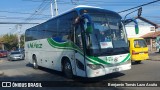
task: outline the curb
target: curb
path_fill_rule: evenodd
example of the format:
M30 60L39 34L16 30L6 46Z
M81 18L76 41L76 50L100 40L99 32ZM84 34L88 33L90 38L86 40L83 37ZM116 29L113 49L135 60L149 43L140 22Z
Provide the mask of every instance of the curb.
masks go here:
M155 59L151 58L150 58L146 60L155 61L160 61L160 60Z
M149 60L152 61L160 61L160 60Z

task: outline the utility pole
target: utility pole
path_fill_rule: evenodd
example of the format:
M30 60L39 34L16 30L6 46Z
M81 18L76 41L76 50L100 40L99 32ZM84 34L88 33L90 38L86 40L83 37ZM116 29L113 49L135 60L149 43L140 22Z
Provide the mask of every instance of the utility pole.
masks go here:
M58 11L57 0L54 0L55 9L56 17L58 15Z
M50 9L51 7L51 16L53 19L53 1L51 0Z
M21 34L20 36L21 30L22 25L21 24L17 24L18 36L18 48L20 51L20 38Z

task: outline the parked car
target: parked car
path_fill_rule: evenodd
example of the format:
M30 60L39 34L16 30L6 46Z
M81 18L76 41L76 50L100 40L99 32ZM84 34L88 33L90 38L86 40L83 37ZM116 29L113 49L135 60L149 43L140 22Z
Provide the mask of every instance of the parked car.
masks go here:
M6 57L8 53L8 51L4 50L0 50L0 57Z
M24 58L24 54L22 52L18 51L11 51L8 55L8 57L7 55L8 60L23 60Z

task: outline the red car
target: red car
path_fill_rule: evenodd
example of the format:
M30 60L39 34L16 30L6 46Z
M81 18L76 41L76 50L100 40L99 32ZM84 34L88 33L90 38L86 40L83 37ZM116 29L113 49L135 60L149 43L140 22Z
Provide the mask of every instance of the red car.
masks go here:
M5 49L4 52L2 49L0 52L0 57L6 57L8 53Z

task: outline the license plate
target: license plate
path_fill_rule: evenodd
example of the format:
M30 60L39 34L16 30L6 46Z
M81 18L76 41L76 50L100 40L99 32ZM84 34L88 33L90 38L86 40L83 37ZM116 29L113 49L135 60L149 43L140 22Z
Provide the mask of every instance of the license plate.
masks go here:
M141 53L139 54L143 54L145 53Z

